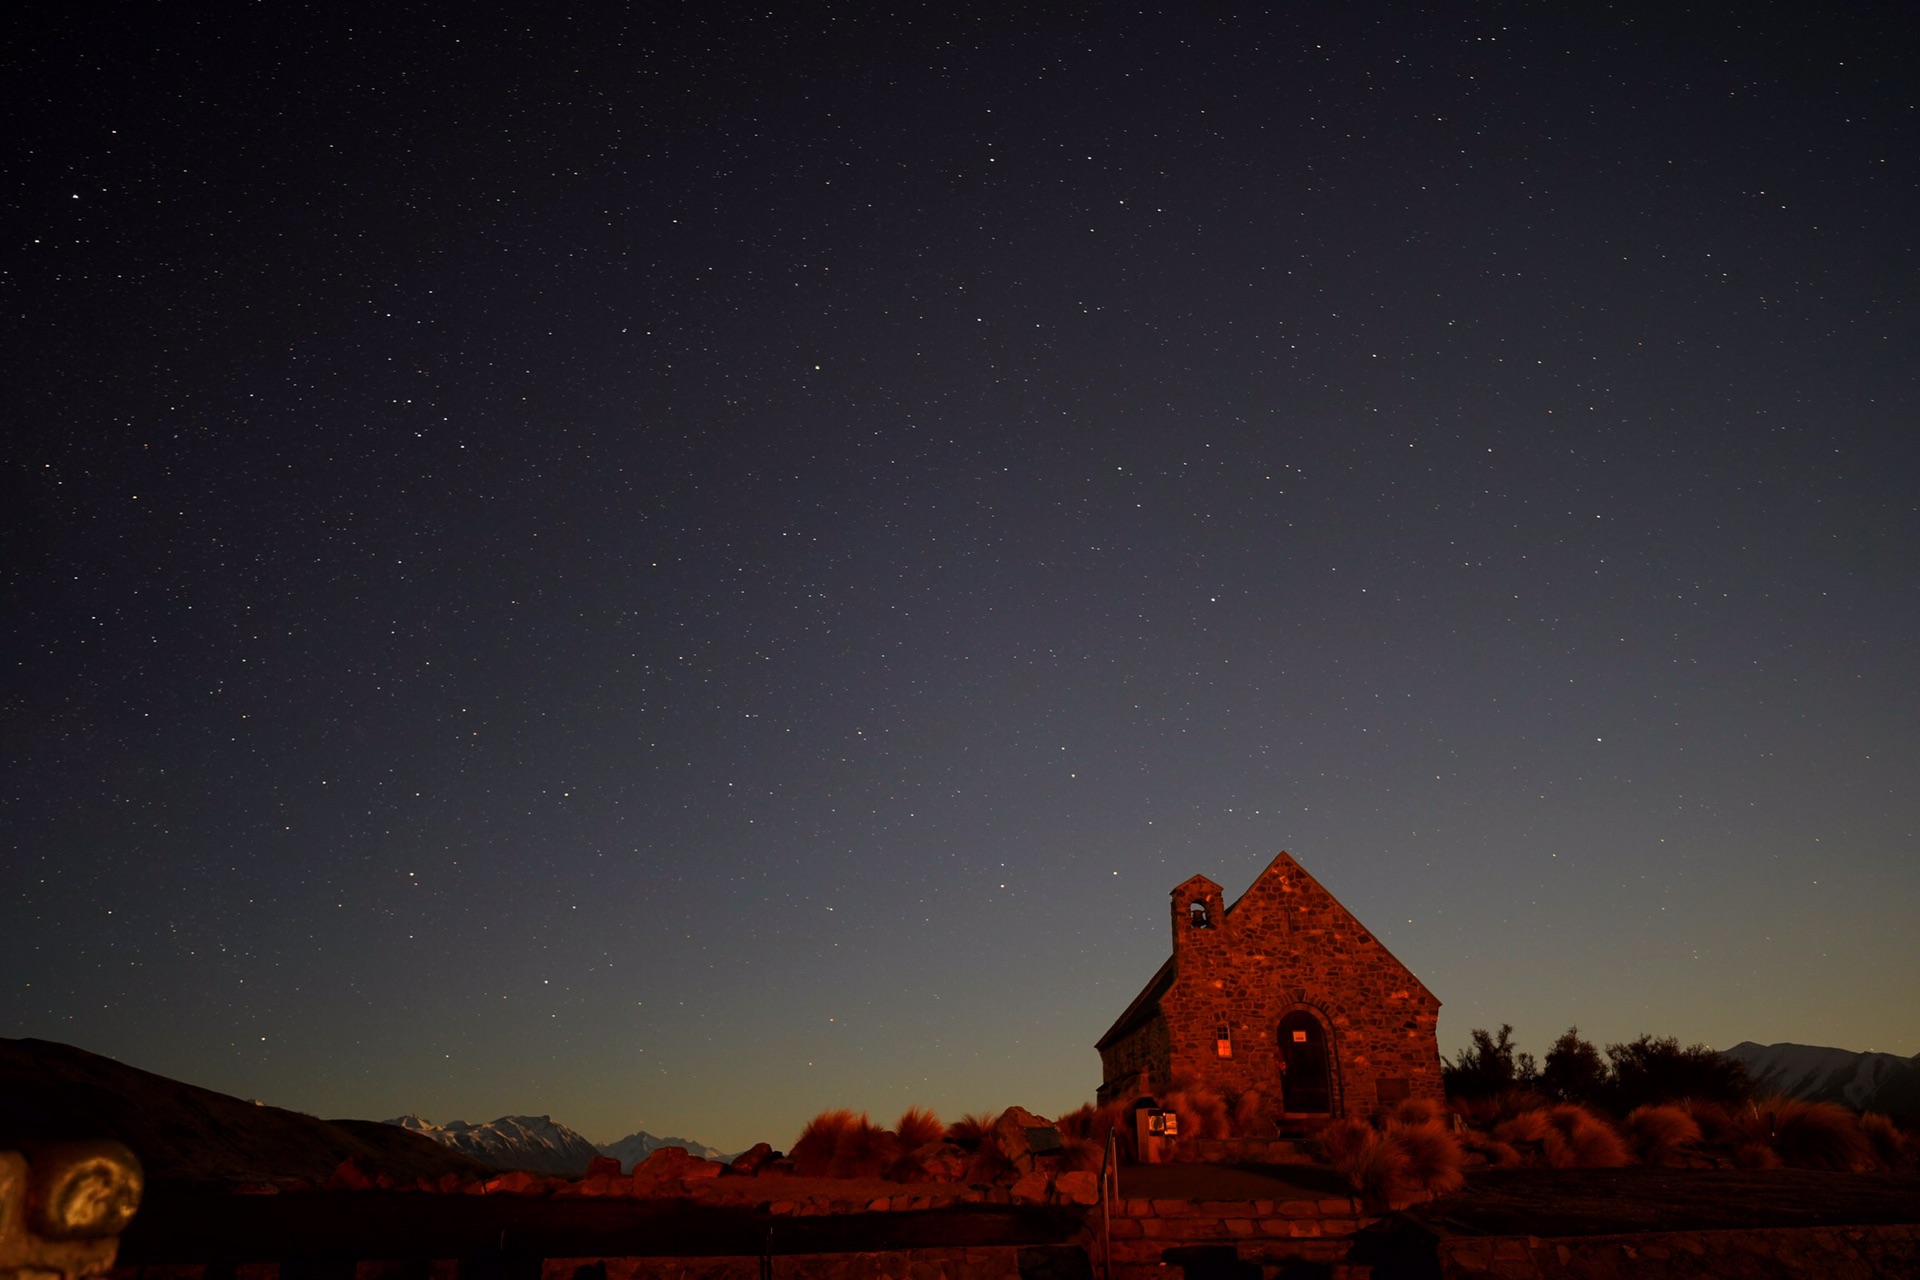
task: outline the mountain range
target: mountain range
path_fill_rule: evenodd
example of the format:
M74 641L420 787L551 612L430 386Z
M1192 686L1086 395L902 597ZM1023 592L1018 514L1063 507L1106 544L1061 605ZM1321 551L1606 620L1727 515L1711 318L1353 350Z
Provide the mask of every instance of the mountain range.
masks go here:
M454 1174L467 1179L485 1175L489 1168L422 1136L367 1120L329 1120L241 1099L160 1076L69 1045L34 1039L0 1039L0 1150L37 1142L83 1138L110 1138L124 1143L137 1154L150 1180L195 1186L298 1179L321 1183L350 1157L403 1181Z
M570 1176L584 1173L596 1155L618 1158L623 1174L661 1146L683 1146L692 1155L713 1159L725 1159L721 1152L690 1139L661 1137L641 1131L609 1144L594 1144L576 1131L548 1116L505 1116L482 1124L457 1121L438 1126L415 1115L406 1115L386 1122L437 1142L492 1167Z
M1859 1052L1836 1048L1786 1043L1766 1045L1745 1041L1719 1052L1742 1063L1761 1091L1814 1101L1832 1101L1857 1109L1920 1120L1920 1055L1909 1058L1882 1052Z

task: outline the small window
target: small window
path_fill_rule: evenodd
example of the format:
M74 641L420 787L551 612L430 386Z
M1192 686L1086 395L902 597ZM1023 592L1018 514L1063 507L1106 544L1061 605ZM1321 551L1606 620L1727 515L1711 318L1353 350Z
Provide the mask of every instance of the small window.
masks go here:
M1207 905L1204 900L1191 901L1189 910L1190 926L1196 929L1204 929L1212 926Z

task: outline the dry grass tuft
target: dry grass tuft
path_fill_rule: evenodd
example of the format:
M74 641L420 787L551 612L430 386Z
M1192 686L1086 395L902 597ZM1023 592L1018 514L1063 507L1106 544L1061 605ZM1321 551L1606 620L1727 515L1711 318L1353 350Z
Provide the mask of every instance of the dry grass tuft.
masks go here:
M1391 1111L1390 1118L1395 1123L1411 1126L1440 1121L1445 1113L1440 1105L1430 1099L1409 1097L1400 1101Z
M909 1152L939 1140L945 1135L946 1128L936 1115L928 1109L910 1106L901 1116L895 1126L895 1132L902 1147Z
M999 1113L968 1113L959 1120L948 1126L944 1136L947 1141L970 1151L978 1149L992 1132Z
M839 1134L832 1163L832 1176L842 1178L877 1178L885 1176L900 1163L903 1153L899 1139L895 1133L873 1124L863 1112Z
M1218 1093L1202 1085L1190 1084L1164 1094L1161 1105L1177 1115L1182 1138L1225 1138L1229 1131L1228 1111L1224 1101Z
M1270 1137L1278 1134L1279 1100L1256 1089L1247 1089L1233 1099L1230 1106L1229 1125L1234 1136L1247 1137Z
M1465 1181L1462 1171L1463 1153L1451 1130L1436 1118L1413 1123L1390 1122L1383 1135L1404 1153L1405 1165L1400 1175L1408 1184L1439 1194L1445 1194L1458 1189Z
M1320 1132L1321 1147L1332 1164L1361 1194L1374 1199L1389 1199L1396 1193L1419 1188L1443 1195L1464 1184L1462 1147L1445 1121L1434 1118L1411 1124L1389 1120L1382 1130L1356 1120L1337 1121Z
M1859 1117L1858 1128L1867 1141L1878 1164L1884 1169L1891 1172L1911 1171L1915 1153L1911 1138L1900 1130L1888 1116L1880 1113L1866 1112Z
M1860 1128L1852 1112L1831 1102L1809 1102L1793 1099L1773 1098L1755 1103L1743 1123L1750 1141L1769 1144L1784 1165L1795 1168L1837 1171L1865 1171L1875 1166L1873 1144Z
M1724 1105L1714 1100L1686 1099L1678 1104L1696 1123L1701 1131L1703 1143L1714 1146L1734 1147L1746 1142L1745 1130Z
M1620 1167L1631 1163L1632 1155L1625 1141L1609 1122L1594 1112L1578 1104L1564 1103L1550 1108L1547 1114L1550 1123L1562 1135L1566 1145L1566 1164L1557 1167L1605 1168Z
M1687 1111L1678 1106L1663 1104L1637 1107L1625 1118L1625 1128L1641 1160L1650 1164L1660 1164L1680 1154L1683 1149L1698 1144L1702 1137L1701 1127Z
M1773 1169L1783 1166L1781 1160L1771 1147L1761 1142L1747 1142L1736 1148L1732 1156L1732 1161L1736 1168L1758 1170Z
M1406 1162L1405 1154L1382 1134L1363 1122L1342 1119L1327 1126L1319 1134L1322 1149L1335 1169L1346 1177L1355 1190L1372 1199L1386 1199L1399 1182Z
M825 1110L809 1120L789 1150L788 1158L793 1164L796 1173L804 1177L829 1177L835 1154L842 1133L856 1123L855 1113L846 1109Z

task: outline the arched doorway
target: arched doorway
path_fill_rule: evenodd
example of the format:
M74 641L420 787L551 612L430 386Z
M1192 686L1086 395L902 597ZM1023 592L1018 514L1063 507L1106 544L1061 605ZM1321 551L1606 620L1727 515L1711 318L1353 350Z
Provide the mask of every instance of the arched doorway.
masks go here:
M1325 1114L1331 1111L1330 1076L1325 1031L1319 1020L1305 1010L1296 1010L1282 1017L1278 1032L1282 1078L1283 1111L1292 1114Z

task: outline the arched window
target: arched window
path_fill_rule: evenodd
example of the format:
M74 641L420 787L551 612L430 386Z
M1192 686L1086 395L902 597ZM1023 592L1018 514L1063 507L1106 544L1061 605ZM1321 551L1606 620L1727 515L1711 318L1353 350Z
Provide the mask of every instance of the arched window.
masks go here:
M1207 904L1204 900L1195 900L1190 903L1189 912L1189 923L1192 928L1203 929L1211 927L1211 921Z

